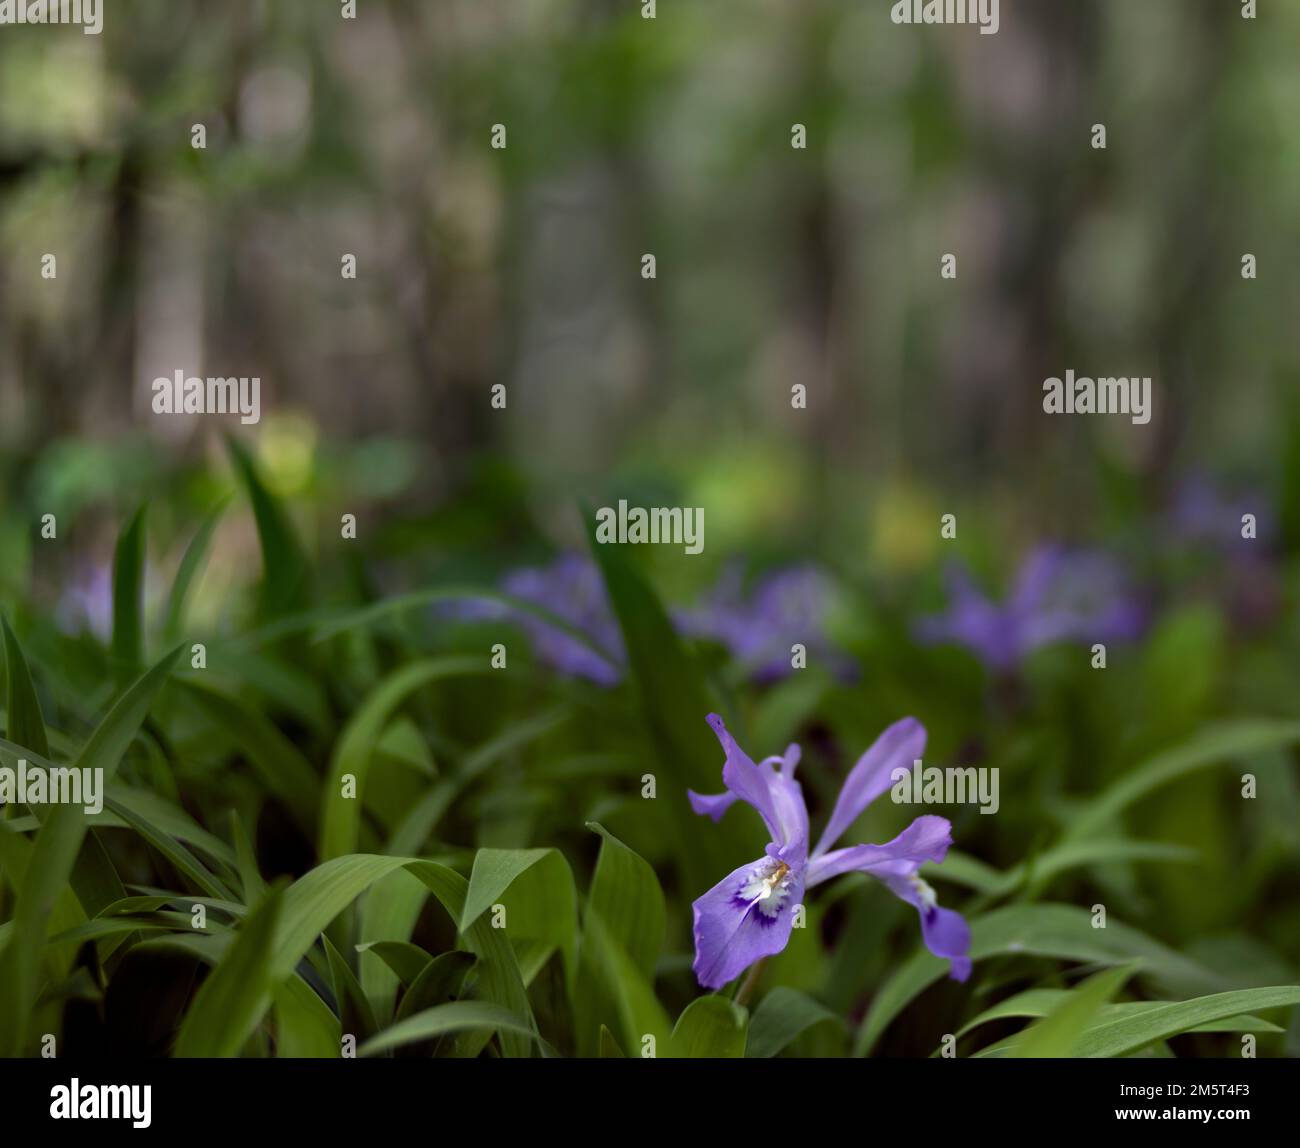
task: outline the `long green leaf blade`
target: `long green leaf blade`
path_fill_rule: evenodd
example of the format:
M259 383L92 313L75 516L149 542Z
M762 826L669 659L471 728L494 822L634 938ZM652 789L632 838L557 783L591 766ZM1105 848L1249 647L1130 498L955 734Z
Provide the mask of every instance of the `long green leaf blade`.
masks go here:
M26 1046L28 1020L35 995L40 950L45 940L45 927L70 876L88 830L86 815L80 806L63 804L52 807L38 832L32 858L14 905L12 934L0 957L0 1052L18 1056ZM179 649L173 650L126 691L95 730L74 763L77 768L101 770L105 784L112 777L179 656ZM104 905L82 903L87 916L98 912Z
M271 954L278 925L283 896L282 890L273 890L242 924L225 956L210 973L199 990L183 1022L173 1053L178 1058L222 1058L236 1056L256 1027L271 1001Z
M119 676L128 680L137 673L144 660L143 616L142 609L145 550L145 532L146 508L142 506L131 519L120 535L115 550L113 569L113 623L111 644L113 660Z
M42 757L49 758L49 746L43 717L25 657L7 619L2 619L7 676L7 736L10 741L32 750Z
M395 1024L361 1046L358 1055L369 1056L403 1045L445 1035L473 1030L482 1030L516 1034L529 1039L535 1039L535 1034L529 1023L502 1006L483 1001L455 1001L417 1013Z

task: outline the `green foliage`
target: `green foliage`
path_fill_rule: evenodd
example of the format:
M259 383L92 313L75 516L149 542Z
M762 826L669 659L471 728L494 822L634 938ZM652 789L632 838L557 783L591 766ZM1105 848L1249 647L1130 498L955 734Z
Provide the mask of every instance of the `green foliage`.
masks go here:
M176 1057L234 1057L253 1032L260 1017L269 1006L271 989L271 959L281 902L280 890L268 895L243 922L225 955L204 982L193 1002L179 1031L173 1053Z
M811 1027L827 1022L844 1028L844 1022L838 1015L805 994L779 985L766 994L750 1019L745 1056L753 1058L764 1058L778 1055Z
M1025 1031L1008 1055L1014 1058L1059 1058L1073 1055L1089 1025L1133 973L1133 966L1122 966L1095 974L1074 991L1068 994L1040 1019Z
M116 546L113 569L113 615L112 656L119 673L127 680L137 672L144 659L142 603L146 546L146 507L141 507L123 530Z
M691 1002L678 1019L671 1037L671 1056L679 1058L738 1058L744 1056L749 1018L746 1009L721 996L705 995Z
M755 757L801 742L803 788L823 817L849 763L889 719L914 711L934 729L938 758L957 756L945 741L979 724L961 677L893 681L889 698L816 672L762 688L678 635L648 575L610 546L593 547L626 648L628 681L610 690L540 672L513 641L508 671L440 624L440 611L475 594L468 585L377 597L364 590L333 607L311 607L320 582L283 506L242 448L231 446L265 564L243 631L207 633L195 591L224 507L210 513L185 545L165 609L152 627L145 602L143 511L120 532L115 565L112 634L86 673L109 676L100 690L72 689L74 657L24 610L2 620L7 688L0 764L101 767L110 781L100 814L65 805L6 808L0 820L0 1034L6 1055L31 1055L39 1032L62 1032L66 1003L89 985L99 1001L136 961L165 959L179 1007L161 1026L162 1051L175 1056L627 1057L751 1057L936 1053L940 1033L956 1031L964 1056L1102 1056L1219 1051L1237 1034L1254 1033L1267 1055L1284 1051L1289 1012L1300 1000L1283 953L1287 929L1246 903L1221 923L1228 938L1200 938L1185 911L1152 905L1161 873L1233 866L1257 897L1298 846L1281 826L1269 853L1252 853L1250 833L1272 824L1265 809L1236 836L1170 841L1160 833L1165 801L1214 812L1250 772L1285 794L1300 724L1274 717L1243 718L1215 704L1211 687L1188 682L1139 736L1117 740L1108 718L1077 709L1079 741L1109 755L1106 769L1080 769L1050 707L1054 691L1081 690L1046 660L1026 670L1036 704L994 717L982 753L1003 770L1003 810L994 835L979 815L952 809L959 848L924 874L972 923L974 974L968 987L942 984L948 966L920 946L914 912L862 877L844 877L808 899L808 922L741 997L700 991L691 973L691 901L731 868L760 854L764 837L753 813L740 806L716 824L692 813L685 791L717 791L722 756L703 718L719 707ZM1195 610L1164 626L1132 670L1150 683L1173 682L1179 662L1230 639ZM887 840L906 813L881 802L861 820L865 839ZM124 689L116 677L165 636L182 644ZM885 626L870 640L902 666L916 656ZM546 612L487 590L481 596L569 630ZM181 653L201 639L210 653L206 670L191 668Z

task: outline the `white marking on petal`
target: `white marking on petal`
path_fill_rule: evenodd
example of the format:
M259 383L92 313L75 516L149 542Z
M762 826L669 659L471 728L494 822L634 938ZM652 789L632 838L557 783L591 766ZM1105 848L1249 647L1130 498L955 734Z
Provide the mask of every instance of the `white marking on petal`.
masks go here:
M749 903L770 920L774 920L785 906L788 899L793 879L792 871L786 863L773 858L765 858L751 870L737 894L739 900Z
M915 890L924 908L929 909L934 908L937 904L937 896L931 886L916 873L907 878Z

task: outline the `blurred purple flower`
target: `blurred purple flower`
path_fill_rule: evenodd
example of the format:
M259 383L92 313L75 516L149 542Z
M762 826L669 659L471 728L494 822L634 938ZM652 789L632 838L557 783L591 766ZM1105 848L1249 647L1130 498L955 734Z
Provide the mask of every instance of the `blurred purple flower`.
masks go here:
M1173 534L1184 541L1208 544L1240 554L1242 542L1243 516L1249 513L1255 517L1256 542L1267 545L1273 541L1276 527L1272 502L1262 493L1253 491L1230 498L1223 489L1202 473L1194 473L1181 482L1175 494L1171 516Z
M918 909L924 942L931 952L950 961L950 976L963 982L971 971L969 926L959 913L938 907L933 889L917 874L923 862L942 862L951 843L951 824L943 817L923 814L888 844L831 848L869 804L894 784L896 770L910 770L924 750L926 731L916 719L906 718L889 727L861 757L845 781L818 845L809 853L809 817L800 786L793 776L800 757L799 745L790 745L782 757L769 757L756 765L735 742L721 718L712 713L708 719L724 750L724 793L712 796L688 793L694 810L717 821L737 799L753 807L763 819L771 838L764 857L739 867L693 903L695 954L693 969L702 987L717 990L759 960L783 950L791 935L795 908L802 903L805 890L846 872L864 872L883 882L894 894Z
M1179 484L1170 518L1176 535L1185 541L1210 543L1227 550L1239 550L1242 542L1242 517L1249 514L1255 516L1256 541L1266 543L1273 541L1275 525L1272 506L1267 496L1254 490L1231 498L1204 473L1194 473Z
M467 601L455 604L448 613L462 621L508 620L521 628L530 638L536 657L565 676L584 678L603 686L615 686L622 678L626 659L621 632L613 614L599 570L589 558L578 554L563 554L547 566L522 568L507 575L500 584L501 592L544 609L589 638L605 654L599 653L577 636L528 611L489 599Z
M761 578L747 597L744 592L742 573L738 566L729 567L713 590L694 608L673 613L679 629L688 636L716 641L726 647L734 660L758 681L771 682L791 673L791 645L803 643L811 659L823 660L841 679L854 677L855 664L831 644L825 629L834 593L834 584L821 570L807 564L773 571Z
M970 649L991 669L1004 674L1013 669L1029 654L1040 647L1060 641L1101 642L1120 641L1137 637L1145 625L1146 613L1130 588L1118 563L1104 554L1092 552L1069 553L1057 547L1039 547L1022 563L1009 599L998 605L981 593L964 569L955 565L948 570L949 604L945 613L920 620L914 632L924 644L955 643Z
M63 592L56 607L56 617L61 628L67 633L79 633L88 630L103 642L111 637L112 623L112 575L110 566L97 564L78 566L71 582Z
M1275 509L1268 496L1257 490L1230 496L1203 473L1194 473L1183 481L1177 489L1169 519L1172 536L1193 550L1200 584L1227 614L1239 631L1260 631L1274 624L1285 605L1284 580L1273 550L1278 530ZM1243 537L1243 516L1254 515L1255 538ZM1207 554L1220 560L1206 561Z

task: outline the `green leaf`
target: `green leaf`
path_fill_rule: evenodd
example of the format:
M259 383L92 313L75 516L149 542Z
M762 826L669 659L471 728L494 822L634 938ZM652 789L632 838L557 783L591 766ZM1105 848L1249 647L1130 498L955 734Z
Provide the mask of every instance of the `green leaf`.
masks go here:
M716 787L720 770L717 743L704 720L715 707L693 659L685 651L656 593L613 547L596 543L594 518L587 518L593 552L603 577L624 638L633 677L638 686L645 716L661 750L661 759L674 778L694 789L707 792Z
M180 634L187 596L196 576L203 566L211 540L226 505L224 498L207 516L188 546L177 569L170 592L164 632L171 641Z
M753 723L753 737L756 744L768 747L774 752L795 737L799 729L812 715L832 684L824 674L813 672L799 672L791 675L771 688L763 698Z
M139 932L172 931L192 931L192 917L187 913L121 914L106 918L94 918L74 927L54 933L46 942L50 949L76 948L88 941Z
M1061 840L1072 841L1092 835L1103 829L1122 811L1155 789L1194 772L1225 761L1248 757L1300 742L1300 723L1257 719L1231 722L1206 728L1187 742L1159 754L1131 770L1073 816Z
M236 1056L256 1028L271 1001L272 984L270 959L282 904L283 893L276 889L267 896L241 925L224 957L210 973L199 990L182 1024L173 1055L179 1058L220 1058Z
M645 860L597 822L588 822L586 827L601 836L602 842L589 893L590 907L599 913L611 936L623 946L633 964L647 977L653 975L665 934L665 912L664 897L654 870Z
M721 996L709 995L700 997L691 1002L679 1017L671 1038L671 1056L678 1058L739 1058L744 1056L748 1023L748 1010Z
M973 857L951 848L941 864L926 862L921 874L929 880L939 879L992 896L1015 887L1018 882L1002 872Z
M991 1007L963 1026L956 1034L958 1038L989 1022L1012 1018L1036 1018L1044 1016L1071 994L1069 989L1031 989L1006 999ZM1277 1025L1253 1016L1243 1014L1202 1024L1184 1031L1205 1032L1239 1032L1276 1033L1285 1031ZM1101 1020L1130 1017L1149 1012L1171 1002L1151 1001L1134 1001L1110 1004L1103 1007L1099 1015Z
M600 1059L625 1058L625 1054L619 1046L613 1034L603 1023L600 1027L598 1047Z
M528 1022L500 1005L479 1001L457 1001L438 1006L410 1016L387 1029L361 1046L359 1056L368 1056L403 1045L468 1030L482 1030L516 1034L535 1040L535 1033Z
M557 706L533 718L513 722L501 732L466 755L455 771L443 777L428 790L391 834L386 851L395 854L412 854L420 852L439 820L459 794L503 758L557 728L571 717L571 711Z
M231 811L231 830L237 862L236 866L239 876L243 900L247 906L259 901L266 895L267 887L260 871L254 847L237 812Z
M420 879L434 894L454 922L462 918L468 885L463 877L439 863L419 859L358 854L328 860L303 876L286 891L284 909L272 963L276 983L289 975L329 923L360 894L383 877L403 867ZM479 919L464 933L465 946L479 958L477 984L480 995L529 1020L532 1014L514 954L502 930L495 930ZM527 1056L532 1044L512 1031L502 1032L502 1048L508 1056Z
M7 675L7 735L9 740L45 758L49 758L49 747L42 713L22 650L6 619L2 619Z
M402 999L395 1015L397 1022L460 996L466 978L478 961L472 953L451 951L432 959L415 979Z
M107 787L107 798L111 798L115 805L124 806L139 817L146 820L171 837L190 846L229 869L233 870L237 864L235 852L222 840L203 828L184 810L147 789L114 785ZM129 824L115 813L106 812L89 818L92 824L125 826Z
M1144 727L1152 733L1157 743L1182 734L1193 727L1210 709L1216 696L1221 693L1227 640L1227 624L1219 609L1211 603L1198 602L1190 605L1175 605L1163 612L1140 648L1137 661L1141 672L1140 689L1150 702L1144 709Z
M274 951L273 962L277 979L282 979L292 972L330 922L368 888L383 877L404 867L405 859L358 854L332 859L319 865L294 882L286 892L284 909Z
M366 951L364 944L372 939L392 942L405 941L411 935L429 891L422 883L405 870L398 870L375 883L365 896L361 906L358 937L360 941L359 978L368 1000L372 1003L378 1022L384 1024L391 1019L398 979L380 954ZM419 949L423 959L421 970L430 957Z
M745 1055L749 1058L766 1058L775 1056L811 1027L821 1023L830 1022L843 1027L843 1019L814 999L794 989L782 986L775 988L766 995L754 1011L749 1025L748 1040Z
M504 905L506 920L505 931L512 941L529 940L542 941L559 948L564 955L566 973L571 987L576 974L577 942L576 891L568 862L557 849L508 850L480 849L475 857L460 927L464 933L492 906L498 903Z
M84 811L80 806L64 804L50 807L37 834L31 860L15 902L12 916L13 932L0 957L0 1054L19 1055L25 1047L30 1010L36 995L36 978L46 925L71 874L89 827ZM77 769L101 769L106 784L112 777L180 654L177 648L128 688L95 730L74 763ZM116 898L100 883L87 894L85 882L76 890L88 917ZM108 895L108 901L99 904L96 897Z
M94 832L84 834L70 877L76 899L84 908L83 915L92 915L105 905L122 898L125 891L110 859ZM33 752L6 740L0 740L0 762L14 769L20 759L25 759L30 767L48 771L60 767ZM55 810L68 806L32 805L29 818L10 820L9 827L25 833L44 824ZM72 807L92 825L119 823L115 815L105 813L85 815L82 806Z
M277 1056L289 1058L338 1058L341 1053L341 1028L332 1011L298 974L294 974L286 981L275 986L273 992ZM214 967L224 959L234 941L234 933L226 932L213 935L192 933L167 935L145 941L138 947L143 950L174 950Z
M179 842L144 818L140 816L125 804L110 797L105 797L105 807L120 818L168 859L181 873L187 877L202 891L212 897L228 900L235 898L233 892L218 878L207 870L198 859Z
M384 731L375 749L375 754L428 778L436 778L438 771L427 742L414 722L406 716L398 716Z
M122 695L92 734L76 760L78 768L103 768L106 783L111 780L128 748L142 725L158 693L167 681L181 652L181 647L176 647L144 674Z
M556 851L539 847L538 849L481 849L476 853L462 917L458 926L463 932L484 912L495 903L516 878L544 858L554 855Z
M955 873L950 864L952 853L939 865L927 865L925 876L947 877L996 897L1005 897L1025 885L1035 889L1045 886L1052 878L1076 868L1103 863L1141 861L1192 862L1198 856L1194 849L1162 842L1108 839L1068 840L1002 873L990 869L988 878L981 871L976 878L980 884L968 879L974 871L959 864Z
M113 607L112 656L118 673L128 679L137 672L144 659L142 604L145 555L145 524L146 508L142 506L132 518L120 535L116 546L113 567Z
M253 510L263 561L261 608L266 617L277 617L305 606L310 598L310 569L306 555L292 528L288 517L280 503L266 488L249 453L231 437L227 442L235 469L247 493Z
M335 748L325 789L319 852L326 859L344 855L357 849L365 779L375 746L396 709L413 693L436 680L467 674L491 672L487 660L477 657L456 656L421 660L404 666L380 682L366 698L343 730ZM356 799L343 797L342 782L347 774L356 778Z
M1103 1017L1088 1029L1077 1045L1077 1055L1090 1058L1123 1056L1147 1045L1213 1022L1247 1013L1300 1004L1300 986L1275 986L1222 992L1185 1001L1164 1003L1134 1016Z
M34 851L34 845L13 823L0 818L0 875L16 893L22 889ZM59 937L86 924L86 916L71 889L66 887L60 893L54 911L46 924L46 932L54 937ZM49 943L40 955L47 984L51 986L60 984L69 974L76 949L61 950ZM0 933L0 953L5 945L4 934ZM12 925L12 920L0 928L8 931Z
M277 1056L284 1058L338 1058L341 1054L341 1025L329 1008L301 977L294 976L274 989L274 1022Z
M425 950L410 942L388 941L364 942L356 946L359 953L370 953L380 958L399 980L403 987L408 989L433 960Z
M629 962L646 982L653 982L655 967L665 936L665 908L663 894L654 871L647 862L597 822L587 822L587 827L602 837L602 844L588 896L587 913L596 915L604 925L610 941L618 945ZM599 1026L616 1023L621 1009L605 987L584 941L575 1000L575 1017L580 1055L590 1055L598 1040Z
M530 986L557 950L557 946L538 939L523 938L512 941L522 980L526 987Z
M646 1037L652 1037L658 1050L669 1047L672 1025L654 993L653 979L642 973L622 945L611 933L598 912L589 905L585 914L582 946L584 965L589 965L596 983L609 1001L617 1019L615 1027L625 1048L641 1050Z
M971 958L975 961L1012 953L1113 966L1141 959L1144 974L1152 974L1167 984L1219 988L1219 977L1135 929L1111 918L1105 928L1094 928L1090 913L1074 906L1048 904L1008 905L971 921L972 937ZM921 992L945 975L949 964L922 949L900 967L879 990L858 1032L854 1055L866 1055L889 1023Z
M1024 1032L1009 1055L1014 1058L1064 1058L1072 1056L1085 1029L1136 970L1133 964L1101 971L1089 978Z
M265 699L263 708L274 711L287 711L309 729L323 735L334 731L335 723L321 675L310 670L296 650L292 654L266 653L211 642L209 646L209 664L219 663L224 671L254 694Z
M344 1033L359 1038L367 1038L376 1033L378 1027L374 1013L357 977L327 936L322 938L331 975L337 1008Z
M267 788L285 807L298 827L310 838L315 835L317 811L320 803L320 781L312 765L292 741L273 723L252 707L207 686L188 680L183 682L186 694L222 733L232 738L261 777Z

